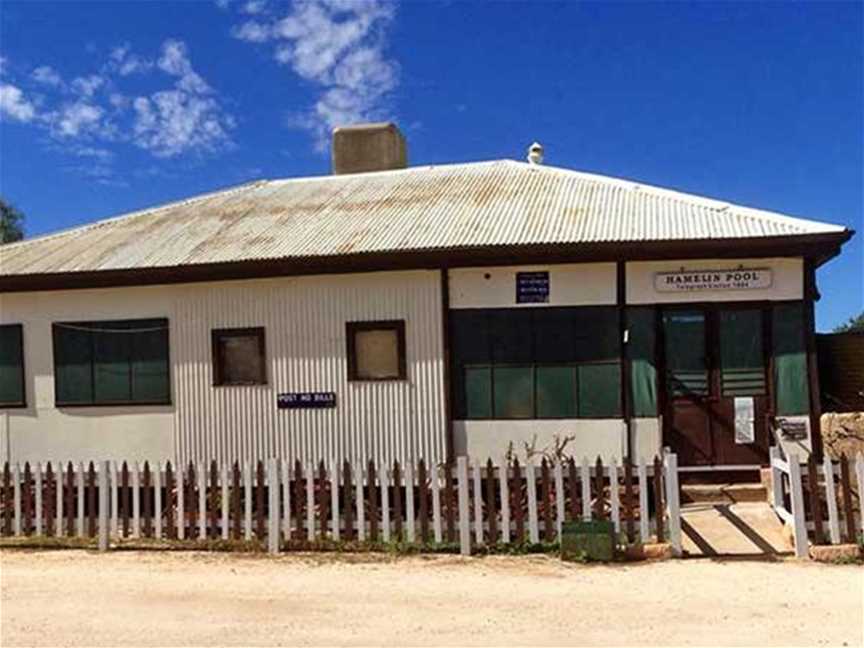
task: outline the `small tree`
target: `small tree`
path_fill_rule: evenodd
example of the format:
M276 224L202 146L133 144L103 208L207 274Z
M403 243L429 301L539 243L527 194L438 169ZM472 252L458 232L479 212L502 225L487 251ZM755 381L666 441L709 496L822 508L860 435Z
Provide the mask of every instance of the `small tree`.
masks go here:
M0 196L0 244L21 240L24 235L23 229L24 215L11 204Z
M862 312L856 316L851 317L848 321L836 327L833 332L837 333L852 332L864 332L864 312Z

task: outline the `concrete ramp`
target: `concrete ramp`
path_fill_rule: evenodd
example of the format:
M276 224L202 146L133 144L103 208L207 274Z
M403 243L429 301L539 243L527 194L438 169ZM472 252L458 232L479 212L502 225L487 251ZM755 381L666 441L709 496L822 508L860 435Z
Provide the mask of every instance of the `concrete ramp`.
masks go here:
M767 502L742 502L737 503L695 503L682 506L682 523L683 549L688 557L760 558L773 559L794 554L783 532L783 525Z

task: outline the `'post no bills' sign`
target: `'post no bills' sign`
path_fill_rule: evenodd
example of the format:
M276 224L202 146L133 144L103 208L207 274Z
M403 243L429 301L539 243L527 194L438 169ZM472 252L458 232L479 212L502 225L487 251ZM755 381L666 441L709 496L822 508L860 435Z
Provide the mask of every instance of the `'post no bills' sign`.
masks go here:
M764 289L772 286L772 273L770 269L758 268L752 269L740 268L742 269L663 272L655 273L655 289L659 292L681 292L719 290L741 290Z

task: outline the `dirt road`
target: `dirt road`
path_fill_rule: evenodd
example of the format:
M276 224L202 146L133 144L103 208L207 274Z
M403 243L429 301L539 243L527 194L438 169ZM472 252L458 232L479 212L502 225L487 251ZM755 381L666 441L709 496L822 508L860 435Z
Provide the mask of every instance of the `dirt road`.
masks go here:
M223 554L119 552L103 555L81 551L32 552L0 551L0 646L26 646L411 645L857 645L864 643L864 570L854 566L822 566L808 563L716 562L696 560L608 567L569 565L548 557L492 557L464 560L457 557L378 558L367 556L292 555L275 558Z

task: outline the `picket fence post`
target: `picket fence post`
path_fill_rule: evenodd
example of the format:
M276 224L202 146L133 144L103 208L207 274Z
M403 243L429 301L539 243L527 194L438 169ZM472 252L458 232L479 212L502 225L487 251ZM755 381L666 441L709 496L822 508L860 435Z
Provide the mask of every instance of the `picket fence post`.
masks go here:
M859 523L861 532L864 533L864 499L860 496L864 491L864 453L859 452L856 459L856 465L855 469L859 495Z
M483 527L482 504L481 465L479 461L475 461L472 465L474 498L474 510L475 540L477 545L483 544Z
M364 475L365 475L362 462L354 462L353 471L355 479L355 497L357 512L357 533L358 541L362 542L365 541L366 535L365 507L364 484L365 484Z
M330 458L330 482L331 506L332 539L335 541L340 541L340 500L339 496L340 480L340 474L339 465L334 458Z
M279 482L279 461L275 458L269 458L267 468L267 478L269 499L268 506L269 517L268 540L268 549L270 554L278 554L280 550Z
M461 456L457 458L458 497L459 519L459 529L460 551L463 556L468 556L471 552L469 507L468 484L468 466L466 457Z
M102 461L100 467L98 474L99 501L98 505L99 511L99 516L98 529L99 533L98 540L98 547L99 551L104 552L108 550L109 544L109 517L108 513L109 501L108 489L110 465L110 461Z
M510 507L509 484L509 462L502 457L499 468L499 483L501 503L501 527L500 531L502 544L506 544L510 542Z
M78 462L77 487L77 523L76 532L79 537L84 537L84 511L85 479L85 467L83 462Z
M539 530L538 513L535 468L533 461L527 459L525 466L525 472L527 491L527 496L529 520L529 539L531 543L535 544L539 543Z
M562 539L563 529L563 525L565 517L565 505L564 496L562 459L559 457L556 461L554 467L554 481L555 487L557 528L556 529L558 542L560 543Z
M650 539L650 516L648 504L648 491L649 489L647 475L647 467L644 458L640 457L637 469L639 489L640 525L640 538L642 543L648 543Z
M680 557L682 553L682 538L680 514L680 498L677 455L672 452L664 456L666 495L669 525L669 540L672 546L674 555ZM658 525L663 523L662 512L657 511Z
M823 461L823 468L824 474L826 499L829 518L829 532L831 544L840 544L840 532L839 517L834 480L833 462L831 458L826 454Z
M442 525L440 491L440 476L439 467L437 464L432 466L430 471L432 496L433 514L433 533L435 543L440 544L443 538Z
M613 456L610 461L609 467L610 493L610 502L611 514L615 533L617 534L621 532L620 513L620 498L618 476L618 471L617 458Z
M808 543L804 504L804 498L800 463L797 455L789 454L789 465L791 500L794 525L794 540L796 557L805 559L808 555Z
M592 517L591 504L591 491L590 466L587 457L583 457L580 470L580 478L582 501L582 516L584 521L590 521Z
M409 543L414 543L416 538L415 523L414 490L414 464L412 459L405 463L405 484L406 492L405 496L406 504L405 508L406 522L406 536Z

